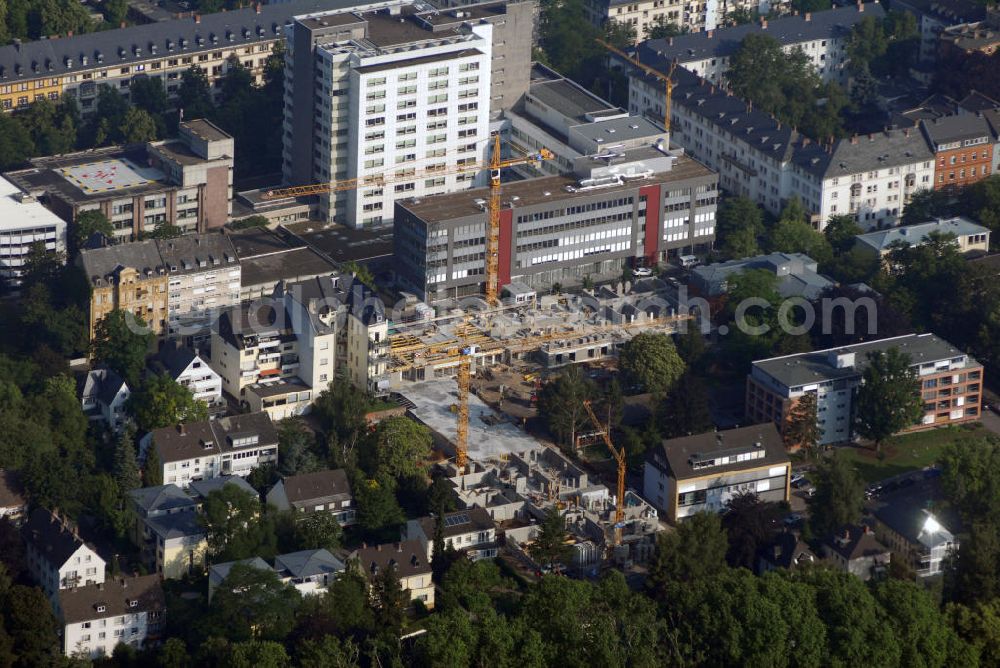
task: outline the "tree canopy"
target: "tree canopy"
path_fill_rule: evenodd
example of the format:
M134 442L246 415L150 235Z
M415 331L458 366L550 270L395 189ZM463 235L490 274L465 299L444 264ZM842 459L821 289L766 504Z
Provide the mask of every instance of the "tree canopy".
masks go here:
M91 353L94 359L106 365L124 378L133 387L138 387L141 373L148 353L153 335L144 322L133 314L117 309L112 311L97 323L91 346Z
M684 372L685 365L678 353L673 341L667 334L659 333L641 332L624 344L619 351L619 368L631 382L658 396L664 396L673 388Z
M924 411L917 374L911 367L910 356L893 347L884 352L880 351L869 353L867 365L864 369L856 400L857 430L860 435L874 441L877 450L886 438L908 427L916 425L923 417Z
M129 400L129 410L140 430L144 432L176 424L203 421L208 419L208 407L205 402L195 399L190 389L179 384L166 374L154 374L147 377L132 394Z

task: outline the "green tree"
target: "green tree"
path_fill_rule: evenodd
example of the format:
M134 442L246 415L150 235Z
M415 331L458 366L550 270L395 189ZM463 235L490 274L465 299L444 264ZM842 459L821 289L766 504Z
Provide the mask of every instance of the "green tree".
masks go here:
M911 367L911 358L895 346L884 352L879 351L868 354L868 364L864 370L856 401L856 429L860 435L873 441L877 452L886 438L906 428L917 424L923 416L923 405L917 375Z
M364 285L373 290L377 288L374 276L368 266L354 261L349 261L342 264L341 268L345 273L349 273Z
M726 259L740 259L761 254L757 239L764 234L763 213L759 206L749 198L741 197L731 197L723 200L718 212L717 234L720 244L720 251Z
M681 30L676 23L672 22L664 15L659 15L653 21L649 23L646 32L646 40L670 38L682 34Z
M138 387L140 376L153 336L143 320L129 312L117 309L112 311L97 323L94 336L91 342L91 355L93 359L106 365L124 378L133 387Z
M125 429L117 441L114 454L113 469L114 478L120 490L124 493L142 487L142 477L136 459L136 452L134 442L134 432L130 429Z
M538 396L538 413L545 416L547 427L559 442L575 446L577 431L589 420L582 403L596 396L596 389L592 381L586 377L578 366L574 365L566 368L554 379L544 385Z
M159 428L182 423L200 422L208 419L208 408L205 402L195 399L193 393L186 387L179 384L167 374L148 376L129 399L129 410L141 431L149 431Z
M285 648L280 642L253 640L233 644L227 663L227 668L290 668L292 664Z
M409 597L402 587L397 568L395 565L381 569L372 580L372 598L375 609L375 619L376 627L397 637L402 629L405 616L405 611L409 603Z
M815 535L821 537L829 535L845 524L856 523L860 517L864 499L864 483L849 459L842 457L832 457L819 462L812 476L815 487L815 492L808 502L810 511L810 525Z
M567 534L564 518L557 507L552 507L547 510L545 517L539 526L539 530L529 548L529 552L534 560L542 566L552 568L559 564L566 564L572 558L572 549L567 542Z
M38 241L31 244L23 264L21 277L23 286L31 286L42 284L51 285L62 271L66 259L64 252L47 250L43 241Z
M858 224L854 215L846 214L836 214L830 216L824 229L823 233L830 247L837 253L846 253L853 247L856 235L862 234L863 230Z
M0 169L7 170L23 164L34 154L35 148L29 132L18 119L8 114L1 114L0 119Z
M714 577L727 570L726 556L729 548L727 537L718 514L700 511L688 517L671 532L662 532L657 535L657 546L655 555L649 566L647 586L651 594L658 600L666 600L677 587Z
M229 227L234 230L241 230L262 227L270 227L270 221L265 217L261 215L254 215L231 223L230 222Z
M671 438L702 433L711 429L713 425L709 408L709 398L707 388L701 377L688 370L668 395L663 405L663 415L659 422L663 426L664 436Z
M323 430L328 434L331 464L338 467L352 467L356 460L355 452L358 444L368 432L368 424L366 415L372 408L371 397L356 390L347 379L337 376L325 390L321 392L314 403L313 413L319 420Z
M316 437L307 427L303 419L299 417L291 417L280 421L278 425L278 442L279 446L278 473L283 476L290 476L317 471L322 468L313 451Z
M144 463L142 476L145 487L158 486L163 484L161 461L155 447L149 446Z
M978 657L973 649L961 640L947 622L935 602L928 593L913 582L889 579L879 583L875 589L875 597L883 609L890 612L887 617L898 640L901 652L900 665L917 666L975 665Z
M945 217L952 214L949 195L945 191L929 189L920 189L912 194L904 209L901 221L901 225L912 225L927 222L940 217Z
M271 558L276 552L276 538L273 517L264 514L259 499L234 485L227 485L210 493L205 499L200 520L206 530L208 546L214 561L230 561L254 557Z
M405 478L425 476L427 461L431 453L432 437L428 428L404 416L397 416L381 420L376 427L374 442L374 465L369 469L375 477L384 477L399 481Z
M353 487L358 506L358 519L360 526L373 535L389 534L397 527L404 522L405 518L394 494L394 486L391 479L364 479Z
M307 515L296 521L294 532L298 550L326 548L324 549L332 550L340 546L343 531L336 519L332 514L324 512L314 512Z
M175 637L167 638L159 650L156 663L159 668L189 668L191 662L188 650L185 643L182 639Z
M183 72L177 93L178 99L178 108L183 111L183 118L190 120L208 118L213 114L214 106L211 95L211 90L206 72L195 64Z
M792 253L802 253L821 263L828 261L832 256L832 251L825 237L814 229L806 220L806 215L799 200L793 197L786 206L780 219L770 232L769 239L770 249L775 252Z
M950 627L974 649L979 656L980 666L1000 665L1000 599L968 606L951 603L944 609Z
M126 112L121 129L121 141L125 144L139 144L155 140L157 136L157 125L153 116L147 110L133 107Z
M802 448L809 456L814 456L821 435L818 420L817 398L815 393L810 392L802 395L793 405L789 412L783 431L783 435L786 447L791 448Z
M124 23L126 19L128 8L127 0L108 0L103 3L102 11L105 21L112 26L117 27Z
M26 127L30 134L35 148L35 152L42 155L50 155L68 153L74 149L77 139L77 130L73 118L65 113L65 108L54 103L50 99L44 98L34 101L29 108L18 116L18 120Z
M759 550L771 540L777 531L777 521L783 512L777 504L761 501L755 493L743 493L733 497L726 503L726 511L722 517L722 524L727 534L729 547L727 553L727 562L734 568L742 567L752 571L757 568L757 557Z
M77 250L81 248L92 235L99 233L110 239L114 239L114 229L109 219L100 210L87 210L79 213L74 222L71 233L72 247Z
M976 521L1000 519L1000 440L991 436L987 438L963 438L946 447L941 457L943 487L949 501L960 514L964 523L970 524Z
M317 640L304 640L296 648L298 666L302 668L356 668L360 666L360 651L357 645L350 638L340 639L331 635L327 635Z
M660 333L641 332L622 346L619 353L619 369L631 380L655 395L663 397L673 388L684 372L685 366L678 353L672 340L668 335Z
M282 583L275 571L258 569L248 564L239 563L233 565L226 579L215 589L208 618L209 628L216 635L237 643L256 639L278 641L284 640L294 627L296 611L301 603L301 598L297 590L289 584Z

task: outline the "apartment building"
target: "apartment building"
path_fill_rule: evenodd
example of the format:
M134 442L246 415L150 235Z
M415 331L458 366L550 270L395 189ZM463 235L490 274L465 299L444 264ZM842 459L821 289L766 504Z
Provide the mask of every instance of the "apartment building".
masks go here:
M25 560L29 573L46 594L58 612L60 591L104 582L106 564L93 547L85 542L66 518L43 508L34 508L20 531L25 547Z
M677 26L681 31L693 33L715 29L724 18L720 11L725 4L725 0L589 0L586 4L587 16L591 23L600 28L610 21L631 26L635 31L637 41L647 39L651 29L663 23L671 23Z
M894 558L901 560L912 569L917 579L939 576L943 573L946 560L956 554L960 547L960 541L945 525L942 519L909 498L893 499L873 510L872 515L875 521L875 536L892 551Z
M628 113L540 63L532 65L529 88L518 104L502 113L505 123L503 132L512 156L539 153L543 148L553 152L553 158L540 163L514 166L512 170L526 177L563 174L573 171L575 161L582 156L597 154L605 150L632 149L667 141L668 136L661 126L643 117Z
M434 540L438 530L438 522L442 523L441 531L446 548L458 551L472 561L495 558L498 553L496 523L483 507L475 506L467 509L446 513L439 518L431 516L408 520L404 532L404 539L417 541L425 548L427 560L433 560Z
M944 2L937 0L893 0L892 9L906 11L916 16L920 35L920 47L919 52L920 60L926 63L932 63L937 56L942 32L949 27L981 21L986 18L986 5L972 0L948 0Z
M910 358L911 366L918 376L924 405L924 414L921 422L906 431L975 421L979 419L983 384L983 367L973 358L933 334L912 334L832 349L755 361L747 380L746 415L749 420L762 423L771 421L782 431L796 401L808 392L816 396L820 445L848 442L854 438L854 399L870 354L896 348Z
M283 179L292 184L358 179L358 188L320 195L319 216L328 223L336 219L353 228L391 223L396 199L452 191L485 183L476 167L486 156L491 111L513 103L526 88L530 63L530 34L526 28L531 12L531 3L476 5L448 11L419 11L416 4L394 3L374 11L320 14L299 18L290 26L287 44L285 78L286 89ZM494 59L494 45L506 49ZM389 176L392 185L377 182Z
M294 511L303 515L318 513L327 513L333 516L341 527L355 524L357 511L350 483L345 470L335 469L282 477L266 495L267 504L283 511Z
M674 78L677 83L673 93L671 142L719 174L719 186L728 192L752 199L776 216L792 196L799 198L820 230L832 214L853 214L861 226L870 229L895 224L915 191L933 188L935 157L921 131L909 127L822 143L815 142L722 89L679 67ZM630 111L662 119L664 104L662 83L631 73L630 78Z
M82 270L91 287L89 323L89 335L93 340L97 324L112 311L121 310L142 321L158 337L166 331L168 312L168 268L164 263L153 240L132 243L115 245L81 251L77 257L77 264Z
M980 253L985 255L989 249L991 231L987 228L977 224L965 217L947 218L920 224L886 229L855 236L854 247L873 257L885 258L897 245L918 246L926 243L930 235L935 234L952 237L960 253Z
M942 30L939 37L939 48L943 55L956 52L968 55L979 53L988 56L993 55L1000 47L1000 9L987 9L987 14L985 20L972 23L950 26Z
M716 85L723 85L732 57L739 49L744 39L750 35L765 35L778 41L786 53L798 50L806 55L818 75L825 81L844 81L846 76L847 44L853 27L869 15L881 20L886 12L877 1L866 4L848 5L820 12L787 15L731 27L720 28L645 41L638 45L636 55L644 63L666 72L674 60L680 66Z
M981 114L966 114L953 115L922 122L920 126L935 154L935 167L934 190L956 190L989 177L992 173L994 144L993 139L994 135L989 123Z
M65 656L92 659L111 656L118 644L124 644L138 651L160 641L165 630L166 605L158 574L130 577L116 577L103 583L60 592L60 606L62 611L59 617L62 628L63 652Z
M82 211L99 210L111 221L117 241L127 241L154 232L159 226L176 226L186 233L201 232L225 226L231 211L234 146L233 138L206 120L191 120L180 123L179 138L126 147L110 147L62 155L33 158L31 168L6 173L6 177L23 191L40 200L66 223L72 224Z
M156 247L168 272L168 314L165 334L172 338L182 339L199 348L208 343L212 321L221 310L239 303L241 286L241 266L229 236L221 233L207 233L156 241Z
M619 274L624 267L710 249L714 240L717 191L717 176L700 164L659 144L627 151L609 150L593 156L581 156L574 164L575 174L516 181L504 186L499 244L499 284L503 286L515 281L539 290L567 280L580 280L587 275ZM409 290L426 300L483 293L488 189L467 192L398 202L395 227L397 278Z
M77 98L82 114L87 115L94 111L100 85L109 85L127 98L132 81L137 78L156 77L162 80L170 98L175 98L183 72L193 66L202 68L216 89L226 71L228 58L234 56L249 69L258 83L262 82L265 62L283 38L284 27L295 15L317 11L358 6L357 0L295 0L291 2L258 3L242 9L203 15L194 14L173 20L77 35L53 35L46 39L0 47L0 108L7 110L22 109L37 99L57 100L64 96Z
M224 391L256 410L268 411L275 420L307 412L316 395L339 375L365 391L382 394L388 391L388 325L382 302L367 288L351 277L331 276L280 287L274 299L244 304L222 313L212 337L212 364L222 378Z
M267 413L247 413L211 420L166 427L154 430L142 438L140 445L143 461L152 447L160 461L162 481L186 489L191 482L226 476L248 477L253 468L265 464L276 464L278 460L278 435Z
M728 501L739 494L754 493L763 502L788 502L790 492L791 464L780 436L774 426L766 424L664 440L659 447L651 448L644 465L643 496L665 513L668 521L675 523L699 512L724 512Z
M33 196L23 191L9 180L0 177L0 279L12 287L18 285L27 259L33 248L40 247L51 253L65 252L67 235L65 222L46 208Z

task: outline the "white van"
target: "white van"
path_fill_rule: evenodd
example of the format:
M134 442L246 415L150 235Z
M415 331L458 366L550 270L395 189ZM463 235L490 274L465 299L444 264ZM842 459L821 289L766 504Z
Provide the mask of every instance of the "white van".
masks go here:
M693 255L683 255L678 258L681 268L690 268L695 266L699 264L699 261L697 257Z

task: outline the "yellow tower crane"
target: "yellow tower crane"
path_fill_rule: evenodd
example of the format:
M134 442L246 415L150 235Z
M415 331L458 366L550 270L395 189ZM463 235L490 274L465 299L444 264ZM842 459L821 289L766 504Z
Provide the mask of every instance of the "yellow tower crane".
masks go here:
M493 307L499 303L499 244L501 204L501 170L508 167L531 164L540 165L542 161L554 159L554 153L543 147L537 153L504 160L501 155L501 143L499 133L493 133L491 138L492 146L491 156L488 162L461 164L449 167L434 167L394 174L376 174L350 179L276 189L264 193L261 199L270 200L355 190L368 187L382 187L390 184L409 181L425 177L490 170L490 190L486 236L485 296L488 304Z
M592 408L590 400L585 400L583 404L592 422L601 432L604 442L611 453L617 464L617 491L614 528L614 544L618 546L621 542L622 531L624 524L624 503L627 463L624 448L618 449L613 445L610 435L610 424L602 424L598 419Z
M665 74L641 62L637 57L631 56L613 45L601 39L596 39L604 48L630 63L645 73L662 81L665 87L664 127L667 132L670 132L671 123L672 96L674 84L672 78L677 66L677 60L672 62L668 73Z

